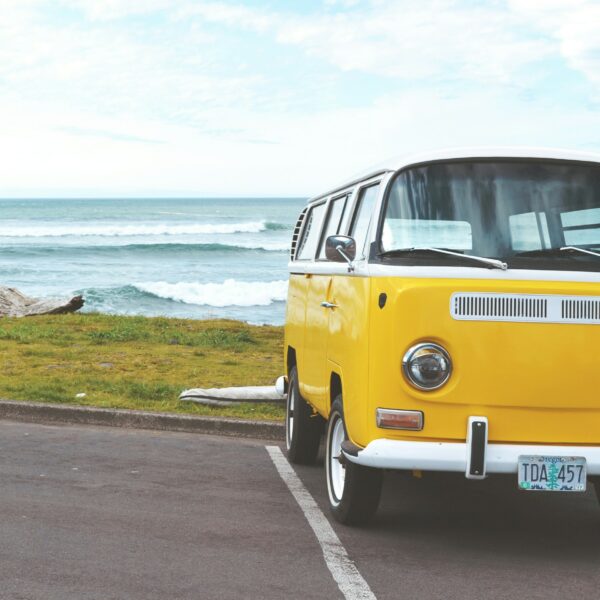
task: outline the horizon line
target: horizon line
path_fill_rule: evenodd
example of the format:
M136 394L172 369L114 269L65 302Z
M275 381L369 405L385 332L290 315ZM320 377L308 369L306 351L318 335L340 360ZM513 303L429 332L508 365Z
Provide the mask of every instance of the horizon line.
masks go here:
M27 200L126 200L308 200L311 196L293 196L275 195L253 196L178 196L163 195L165 196L63 196L0 196L0 201Z

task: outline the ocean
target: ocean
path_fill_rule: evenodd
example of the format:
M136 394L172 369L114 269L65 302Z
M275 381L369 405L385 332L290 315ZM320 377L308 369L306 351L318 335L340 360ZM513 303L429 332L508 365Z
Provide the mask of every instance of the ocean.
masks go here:
M287 289L287 266L292 230L305 199L239 199L172 199L0 200L0 285L15 287L28 295L39 297L67 297L81 293L85 298L84 312L192 318L196 319L231 318L259 324L283 324Z

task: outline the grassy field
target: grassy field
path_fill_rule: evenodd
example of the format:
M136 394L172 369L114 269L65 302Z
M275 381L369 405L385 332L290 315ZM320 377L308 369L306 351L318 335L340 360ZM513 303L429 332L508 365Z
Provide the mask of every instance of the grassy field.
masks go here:
M201 321L178 319L114 316L94 314L70 314L62 315L0 320L0 353L2 364L0 375L0 397L8 399L68 403L73 404L261 419L283 419L283 406L268 404L243 404L237 407L206 407L187 402L178 402L178 395L182 390L195 387L221 387L241 385L270 385L283 371L282 353L283 331L281 327L248 325L240 322L219 320ZM76 398L79 393L86 393L85 398Z

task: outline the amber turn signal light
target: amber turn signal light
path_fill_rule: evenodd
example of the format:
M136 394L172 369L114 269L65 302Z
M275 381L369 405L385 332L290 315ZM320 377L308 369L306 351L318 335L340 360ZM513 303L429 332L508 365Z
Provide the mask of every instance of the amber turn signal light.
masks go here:
M379 428L410 430L423 430L423 413L420 411L398 410L378 408L376 411L376 421Z

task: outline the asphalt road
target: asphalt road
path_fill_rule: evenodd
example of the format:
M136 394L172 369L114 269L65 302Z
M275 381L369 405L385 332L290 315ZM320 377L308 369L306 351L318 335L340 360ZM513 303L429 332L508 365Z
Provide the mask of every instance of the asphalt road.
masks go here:
M304 515L275 468L263 442L189 434L87 427L30 425L0 421L0 599L47 599L220 599L343 598L326 565L319 544ZM517 492L512 476L471 483L459 477L431 476L420 480L398 474L387 476L381 509L369 528L354 529L333 525L348 554L378 599L542 599L597 598L600 594L600 508L592 492L582 495L553 495ZM322 467L294 468L308 490L327 515Z

